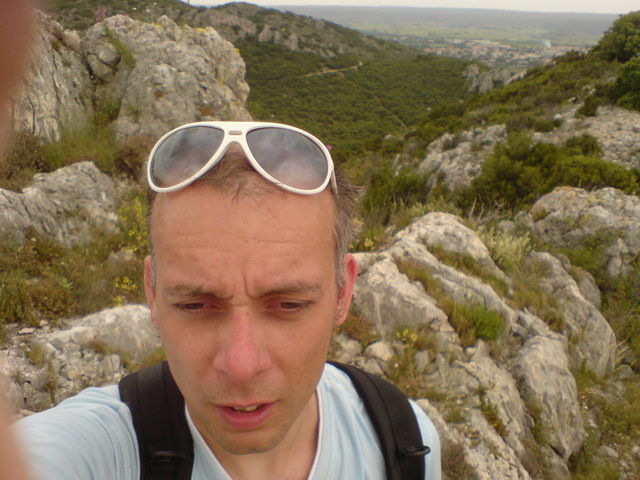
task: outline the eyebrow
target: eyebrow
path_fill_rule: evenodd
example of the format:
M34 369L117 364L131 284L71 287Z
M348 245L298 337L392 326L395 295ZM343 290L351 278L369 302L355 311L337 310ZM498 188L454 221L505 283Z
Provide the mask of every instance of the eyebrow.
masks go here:
M316 293L321 290L320 284L301 281L295 281L272 289L259 292L257 297L279 295L290 295ZM169 286L164 289L165 293L170 295L188 297L196 297L200 296L225 300L231 298L222 296L211 290L206 289L204 286L197 286L185 284L178 284Z

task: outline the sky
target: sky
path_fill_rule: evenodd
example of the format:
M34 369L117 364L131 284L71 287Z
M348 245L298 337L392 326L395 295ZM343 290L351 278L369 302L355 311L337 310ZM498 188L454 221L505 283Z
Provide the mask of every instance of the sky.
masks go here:
M632 11L640 10L640 2L636 0L247 0L250 2L261 6L290 5L319 5L384 6L440 7L457 8L475 8L509 10L545 12L573 12L626 14ZM211 6L224 4L230 1L205 0L191 0L190 4L205 5Z

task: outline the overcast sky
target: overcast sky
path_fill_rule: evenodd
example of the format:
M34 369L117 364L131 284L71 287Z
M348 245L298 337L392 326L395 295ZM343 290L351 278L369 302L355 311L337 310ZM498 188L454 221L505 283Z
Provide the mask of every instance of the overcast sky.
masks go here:
M263 6L286 5L336 5L367 6L403 6L428 7L477 8L511 10L551 12L580 12L603 13L617 13L621 14L640 9L640 2L636 0L346 0L259 0L248 2ZM213 0L190 0L192 5L220 5L229 2Z

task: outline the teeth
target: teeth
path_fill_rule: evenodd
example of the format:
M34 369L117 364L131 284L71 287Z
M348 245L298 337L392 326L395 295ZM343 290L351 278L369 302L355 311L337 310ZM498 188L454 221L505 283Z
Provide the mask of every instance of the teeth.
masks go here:
M254 406L244 407L234 407L232 408L236 411L245 412L251 412L256 410L260 407L257 405L252 405Z

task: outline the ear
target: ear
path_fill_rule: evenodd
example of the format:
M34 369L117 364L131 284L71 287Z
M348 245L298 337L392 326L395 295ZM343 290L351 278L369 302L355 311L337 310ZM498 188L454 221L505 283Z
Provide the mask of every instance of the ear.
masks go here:
M155 280L154 263L151 256L147 256L144 261L144 285L147 302L150 310L152 323L157 327L157 318L155 306Z
M335 327L342 325L345 321L347 317L354 290L356 279L358 272L358 266L354 256L351 254L345 254L343 259L344 267L344 278L342 287L338 294L338 308L335 323Z

